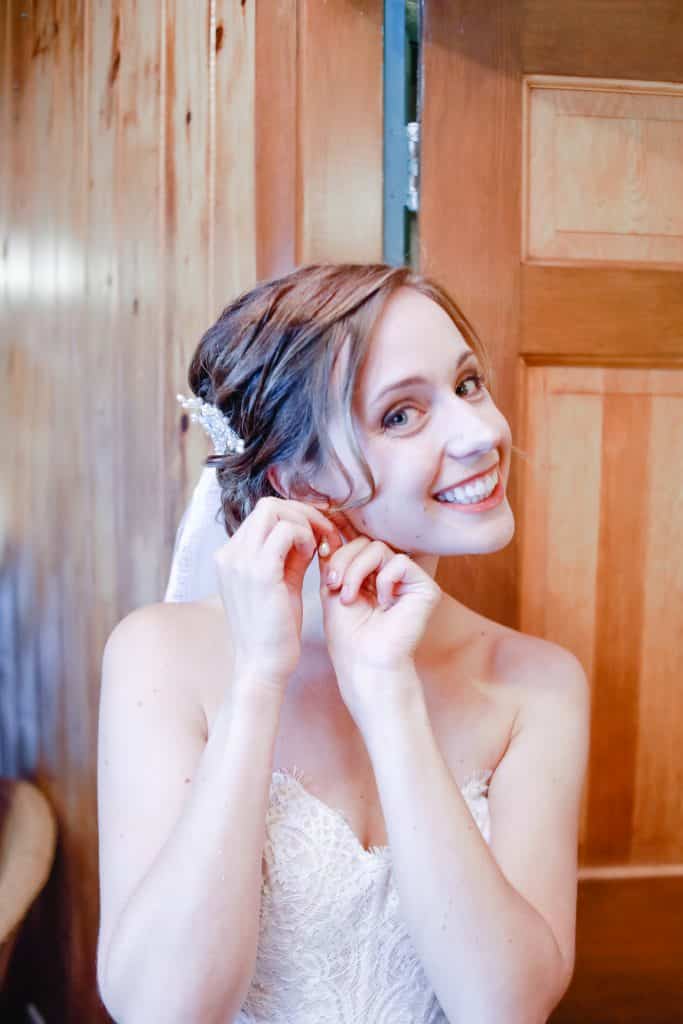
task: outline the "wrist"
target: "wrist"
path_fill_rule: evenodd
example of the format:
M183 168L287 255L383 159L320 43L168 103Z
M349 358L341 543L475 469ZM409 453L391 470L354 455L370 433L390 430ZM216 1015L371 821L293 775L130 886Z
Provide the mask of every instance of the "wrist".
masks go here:
M383 723L389 718L403 718L419 712L424 706L424 696L421 681L413 663L407 663L400 666L376 668L365 666L353 672L349 689L353 692L364 722L370 730L376 722Z
M286 683L276 678L268 676L261 672L246 668L238 671L230 683L228 699L233 712L262 714L271 708L279 710L283 701Z
M372 712L364 716L363 736L373 765L388 756L394 761L404 749L415 752L415 738L424 734L431 726L423 690L414 688L392 693L388 699L377 702Z
M416 692L422 693L422 687L413 659L408 659L391 665L383 664L365 664L353 668L348 675L356 687L360 689L370 697L382 695L387 700L400 700L404 697L408 697Z

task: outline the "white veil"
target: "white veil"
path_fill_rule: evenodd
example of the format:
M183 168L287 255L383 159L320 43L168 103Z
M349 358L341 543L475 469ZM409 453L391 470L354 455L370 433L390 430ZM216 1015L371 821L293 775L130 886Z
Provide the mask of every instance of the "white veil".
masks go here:
M218 593L218 585L213 555L228 539L222 516L220 493L215 467L205 466L202 471L191 498L178 526L169 577L164 598L165 602L174 602L202 600Z
M191 498L177 529L170 571L164 598L165 602L199 601L219 594L217 570L214 560L215 552L229 541L223 518L220 489L215 466L204 466ZM193 410L191 417L193 422L198 422L213 441L214 452L225 451L226 438L233 438L229 443L241 443L224 421L223 414L197 399L185 399L179 394L178 399L184 407ZM304 603L304 623L309 622L319 614L319 596L320 576L315 556L305 575L302 596Z

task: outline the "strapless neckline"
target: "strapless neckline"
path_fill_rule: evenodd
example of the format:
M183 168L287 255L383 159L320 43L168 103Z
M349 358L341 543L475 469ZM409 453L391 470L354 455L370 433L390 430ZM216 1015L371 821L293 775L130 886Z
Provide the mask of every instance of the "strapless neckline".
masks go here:
M346 815L341 809L333 807L315 795L307 786L305 773L294 766L290 769L275 769L272 774L272 780L276 785L284 783L295 787L307 799L317 806L321 813L328 815L340 823L359 854L368 858L385 860L390 858L390 845L372 845L368 848L365 847L351 825ZM472 770L459 788L468 803L478 798L488 799L488 784L493 771L481 768Z

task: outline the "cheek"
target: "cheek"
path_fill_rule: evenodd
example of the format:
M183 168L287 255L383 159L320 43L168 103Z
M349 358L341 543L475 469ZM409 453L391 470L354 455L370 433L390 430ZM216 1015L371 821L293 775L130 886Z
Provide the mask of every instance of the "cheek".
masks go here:
M510 426L504 415L498 410L496 409L498 426L502 441L502 446L507 454L510 450L512 443L512 435Z

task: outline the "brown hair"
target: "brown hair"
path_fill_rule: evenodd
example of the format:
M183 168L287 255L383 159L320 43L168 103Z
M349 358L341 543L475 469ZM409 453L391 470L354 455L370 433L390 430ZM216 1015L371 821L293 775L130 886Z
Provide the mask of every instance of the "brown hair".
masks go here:
M279 496L266 476L270 466L286 464L297 469L293 478L310 495L329 503L329 497L313 489L300 469L307 464L314 473L331 458L350 487L346 501L330 511L362 507L375 497L375 480L359 448L352 407L358 374L367 354L371 333L390 297L401 287L411 287L432 299L449 315L479 359L490 386L493 371L486 351L469 321L449 294L432 280L408 268L378 264L327 264L304 266L280 278L263 281L228 305L201 339L190 364L188 380L194 394L219 407L245 442L244 452L209 456L205 464L216 466L226 531L231 536L263 496ZM341 394L342 410L351 448L358 459L371 494L351 502L352 480L329 442L329 397L332 372L344 345L348 346L347 371Z

